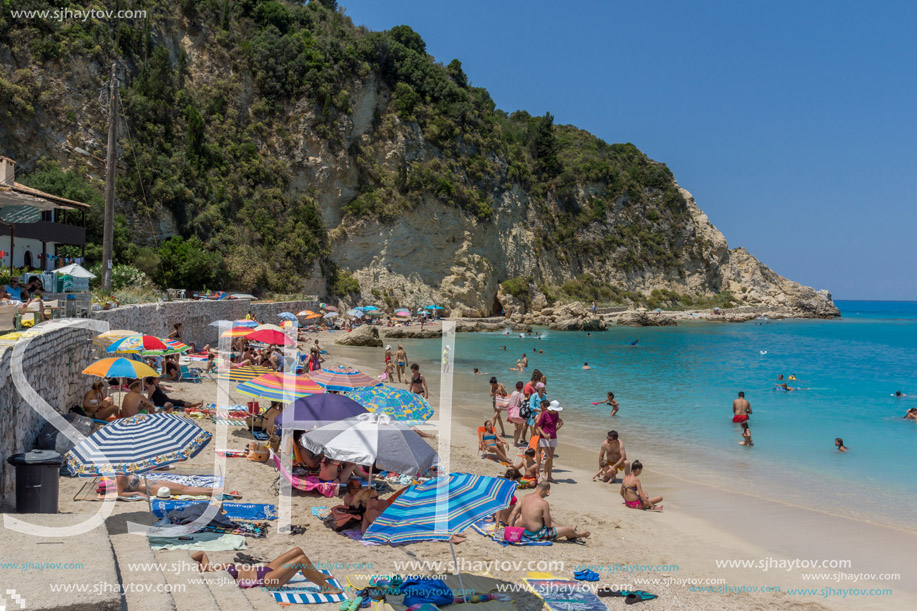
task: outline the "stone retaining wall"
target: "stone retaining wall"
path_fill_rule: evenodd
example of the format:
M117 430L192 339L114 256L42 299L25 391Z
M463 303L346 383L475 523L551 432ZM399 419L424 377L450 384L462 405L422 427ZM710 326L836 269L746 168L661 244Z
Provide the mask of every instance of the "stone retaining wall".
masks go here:
M185 301L125 306L111 310L92 312L92 318L108 322L111 329L128 329L161 337L167 336L175 322L183 322L182 340L200 345L217 342L217 328L208 325L218 319L234 320L243 318L250 310L259 321L278 323L277 314L284 311L295 313L303 309L317 310L319 303L307 301L269 303L252 303L246 300L224 301ZM93 345L91 340L95 333L90 329L54 328L32 340L28 347L23 368L27 379L40 396L59 412L65 414L71 406L79 404L94 379L80 372L103 355L101 349ZM14 469L6 461L7 456L30 450L45 421L20 395L12 381L10 363L14 345L2 345L0 349L0 507L12 508L13 502Z

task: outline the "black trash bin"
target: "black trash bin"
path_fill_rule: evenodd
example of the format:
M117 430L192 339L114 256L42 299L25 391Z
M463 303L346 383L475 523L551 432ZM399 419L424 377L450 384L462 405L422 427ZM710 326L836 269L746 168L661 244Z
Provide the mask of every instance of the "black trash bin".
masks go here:
M31 450L33 451L12 455L6 461L15 467L16 505L17 513L58 513L59 483L59 476L63 458L60 453L50 450Z

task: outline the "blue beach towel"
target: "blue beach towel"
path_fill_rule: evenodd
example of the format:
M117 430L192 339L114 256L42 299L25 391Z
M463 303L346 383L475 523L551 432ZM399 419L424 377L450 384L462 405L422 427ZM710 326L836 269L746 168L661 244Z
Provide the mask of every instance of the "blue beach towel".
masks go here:
M330 594L321 592L321 588L298 573L278 591L271 592L276 602L288 604L309 604L338 603L347 599L346 594ZM343 588L339 581L334 578L327 570L319 570L323 574L330 577L329 582L335 588Z
M223 503L222 507L225 511L228 518L234 520L273 520L277 519L276 505L270 504L230 503ZM152 502L153 513L158 517L162 517L170 511L183 508L203 501L172 501L156 500Z
M550 546L554 543L551 541L536 541L523 536L519 542L508 542L504 540L503 533L503 528L498 526L493 522L486 521L486 518L472 524L470 527L480 534L498 543L503 546Z

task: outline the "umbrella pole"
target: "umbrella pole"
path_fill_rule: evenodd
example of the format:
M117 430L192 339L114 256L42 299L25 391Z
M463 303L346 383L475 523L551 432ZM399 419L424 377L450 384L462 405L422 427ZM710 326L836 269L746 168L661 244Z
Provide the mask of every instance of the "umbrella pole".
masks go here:
M452 554L455 570L458 577L460 588L462 593L463 601L467 603L467 595L462 581L461 572L459 568L454 549L454 546L451 535L449 540L450 546L450 550Z
M144 473L144 483L148 504L148 508L150 516L150 520L151 526L155 523L155 517L152 508L152 502L150 496L150 491L148 478L146 473Z

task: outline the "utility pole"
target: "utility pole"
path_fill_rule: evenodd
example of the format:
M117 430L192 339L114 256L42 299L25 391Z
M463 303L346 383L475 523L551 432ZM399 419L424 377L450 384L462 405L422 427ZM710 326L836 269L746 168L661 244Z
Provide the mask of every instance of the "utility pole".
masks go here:
M115 173L117 158L117 134L118 112L117 104L118 96L118 83L116 73L116 62L111 67L109 111L109 124L106 166L105 202L103 236L102 279L102 287L104 291L110 292L112 288L113 228L115 188Z

